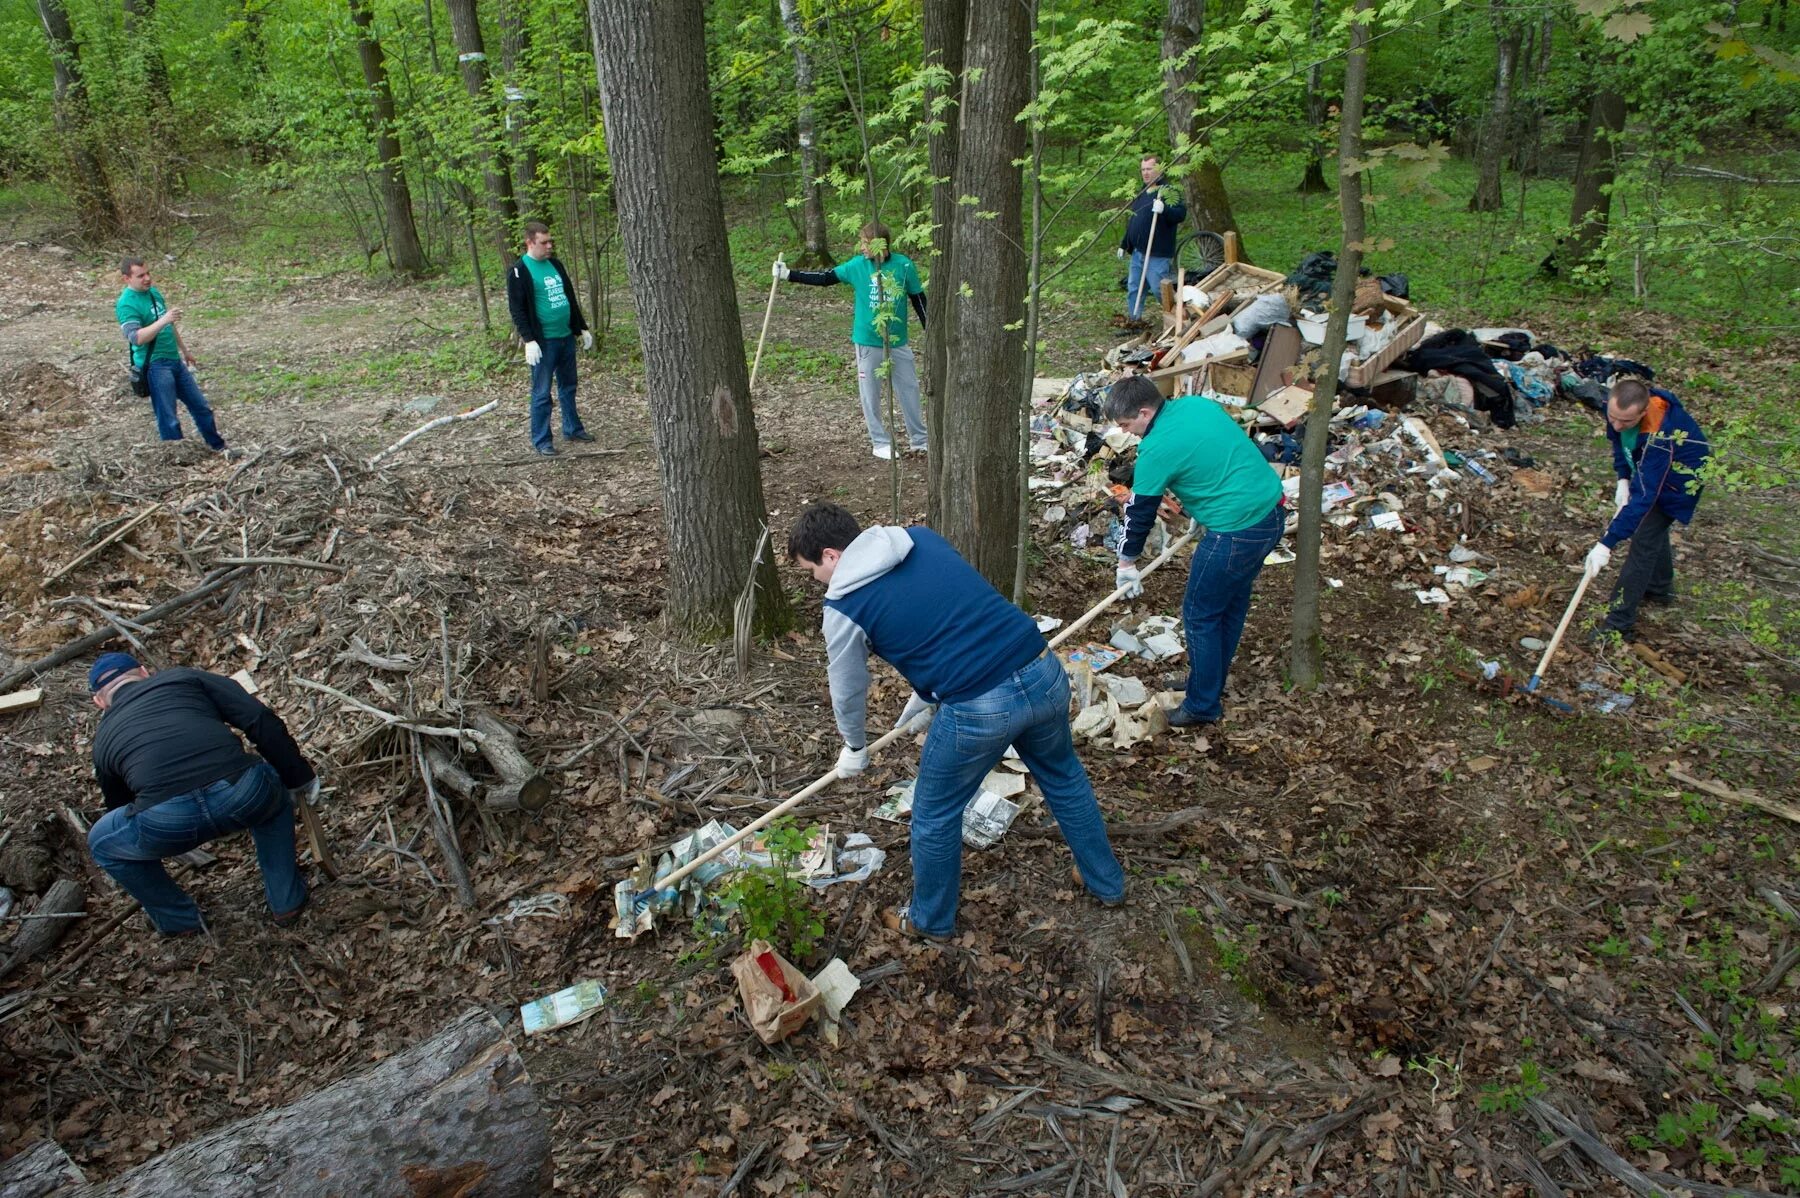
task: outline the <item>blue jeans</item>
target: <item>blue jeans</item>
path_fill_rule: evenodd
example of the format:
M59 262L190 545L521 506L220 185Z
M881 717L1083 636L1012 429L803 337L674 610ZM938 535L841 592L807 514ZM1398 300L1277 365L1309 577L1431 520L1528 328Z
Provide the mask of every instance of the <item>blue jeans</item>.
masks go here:
M561 414L562 432L565 439L585 431L575 404L577 385L576 358L576 337L572 335L560 338L546 338L539 342L542 353L539 363L531 369L531 398L530 409L532 445L537 449L551 446L551 384L554 377Z
M1047 651L990 691L966 701L940 704L921 755L911 820L911 857L915 881L908 913L914 927L935 937L953 933L960 895L963 814L988 771L1000 761L1008 745L1013 745L1037 782L1090 892L1108 902L1124 896L1126 880L1106 834L1103 818L1087 775L1075 753L1069 723L1070 686L1059 659Z
M222 780L133 813L130 806L111 809L90 828L88 840L92 858L143 906L153 925L166 936L202 928L201 912L191 897L172 881L162 864L163 859L191 850L209 841L246 829L251 832L270 910L278 915L295 911L308 896L296 860L293 802L272 766L259 762L235 780Z
M186 406L196 428L204 442L214 450L222 450L227 445L216 429L212 410L188 367L180 359L152 359L148 365L147 376L151 404L161 440L181 440L182 436L176 405L177 401Z
M1249 608L1253 586L1267 556L1280 541L1286 523L1286 511L1278 502L1263 519L1248 528L1230 532L1205 532L1196 544L1183 603L1183 619L1191 668L1182 709L1189 715L1202 721L1216 721L1223 716L1222 695Z
M1139 304L1139 288L1144 269L1145 258L1143 250L1135 250L1131 252L1127 280L1127 313L1133 320L1140 316L1143 308L1153 306L1161 310L1160 284L1164 279L1173 279L1173 257L1149 257L1149 278L1143 285L1143 301Z

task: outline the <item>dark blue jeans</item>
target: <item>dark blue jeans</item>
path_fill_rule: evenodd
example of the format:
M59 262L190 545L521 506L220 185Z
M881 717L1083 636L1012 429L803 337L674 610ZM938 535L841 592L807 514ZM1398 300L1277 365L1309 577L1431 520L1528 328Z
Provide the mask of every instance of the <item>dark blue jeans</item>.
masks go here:
M251 831L270 909L278 915L294 911L304 902L308 893L296 861L293 802L272 766L260 762L235 780L223 780L133 813L129 806L110 809L89 831L89 847L94 860L143 906L153 925L165 935L178 934L203 927L201 914L193 899L171 880L161 861L237 831Z
M176 401L186 406L196 428L204 442L213 449L222 450L227 445L216 429L213 412L193 375L184 362L178 359L153 359L148 366L147 377L151 404L161 440L181 440L182 434L177 413Z
M1125 880L1106 833L1104 821L1087 774L1075 753L1069 722L1070 686L1060 660L1048 651L986 693L966 701L941 704L931 726L920 760L911 819L911 856L915 880L908 914L915 928L938 937L954 932L960 894L963 814L987 774L1012 745L1037 781L1071 851L1086 888L1108 902L1124 896Z
M573 335L560 338L546 338L539 342L542 353L539 364L531 368L531 437L534 448L548 448L552 442L550 423L551 409L551 385L554 378L561 412L562 434L566 438L585 431L575 404L577 385L576 356L577 339Z
M1230 532L1206 532L1196 544L1183 604L1183 618L1191 667L1183 707L1186 713L1200 720L1215 721L1223 717L1222 695L1248 612L1253 586L1267 555L1277 546L1285 528L1286 511L1278 502L1263 519L1248 528Z
M1605 629L1624 633L1634 629L1640 604L1646 599L1666 603L1673 599L1674 571L1670 530L1674 520L1660 508L1651 508L1631 536L1629 554L1621 568L1618 580L1612 593L1612 606L1602 624Z

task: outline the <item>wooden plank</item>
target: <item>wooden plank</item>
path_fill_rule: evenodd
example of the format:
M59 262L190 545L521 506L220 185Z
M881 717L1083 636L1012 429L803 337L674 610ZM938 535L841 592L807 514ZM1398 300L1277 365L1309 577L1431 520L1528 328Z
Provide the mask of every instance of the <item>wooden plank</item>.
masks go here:
M1701 779L1689 774L1679 766L1671 764L1666 771L1670 777L1680 783L1716 797L1748 805L1800 824L1800 808L1792 804L1769 799L1747 792L1734 790L1719 783Z
M1268 332L1248 401L1254 407L1283 385L1282 373L1297 364L1303 349L1303 343L1299 331L1290 324L1276 325Z
M1238 232L1234 230L1225 232L1222 239L1224 244L1224 264L1236 264L1242 262L1242 251L1241 238Z
M41 705L43 693L41 688L31 688L0 696L0 714L5 714L34 709Z
M67 564L46 577L45 584L53 583L96 556L129 533L162 508L162 503L156 502L109 534Z

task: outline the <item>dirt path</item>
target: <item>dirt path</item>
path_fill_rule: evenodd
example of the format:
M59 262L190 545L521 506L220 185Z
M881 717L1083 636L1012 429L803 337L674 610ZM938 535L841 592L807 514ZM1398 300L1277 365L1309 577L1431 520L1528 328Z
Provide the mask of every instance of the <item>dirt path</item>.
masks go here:
M739 682L726 654L669 644L658 630L662 520L641 379L621 352L584 375L582 406L601 453L542 463L525 456L523 374L451 383L412 353L468 322L466 296L318 279L191 324L234 460L158 444L142 401L123 393L108 271L20 246L0 251L0 527L0 650L28 658L94 626L93 609L52 602L87 595L128 611L188 587L212 559L245 550L335 561L349 574L264 570L150 645L165 662L253 670L337 787L325 821L349 871L297 932L267 926L247 843L220 842L221 865L193 883L216 927L213 941L165 946L133 918L69 978L31 966L0 997L0 1037L19 1065L0 1091L0 1142L50 1134L103 1175L250 1110L285 1101L425 1035L472 1001L501 1012L581 978L602 979L614 997L601 1017L526 1046L556 1128L559 1188L571 1193L711 1194L748 1162L739 1193L1118 1193L1496 1193L1524 1188L1521 1156L1542 1148L1530 1100L1581 1113L1641 1166L1777 1189L1782 1133L1743 1124L1751 1101L1791 1118L1792 1032L1759 1016L1794 993L1791 976L1752 996L1794 934L1761 892L1793 893L1791 828L1727 803L1678 799L1660 769L1673 754L1708 768L1707 727L1770 753L1765 773L1733 781L1775 792L1792 758L1779 737L1783 681L1680 612L1659 622L1665 649L1696 681L1678 692L1633 669L1640 717L1563 719L1476 692L1456 676L1479 657L1530 669L1517 640L1544 632L1588 525L1581 497L1604 474L1583 415L1566 410L1513 440L1557 480L1553 495L1477 494L1463 530L1425 520L1409 541L1338 537L1327 548L1332 683L1313 696L1283 687L1289 583L1274 567L1260 584L1223 732L1118 752L1083 750L1132 875L1133 904L1111 913L1081 901L1056 834L1038 812L966 865L965 934L947 951L902 942L877 916L906 893L905 830L868 818L886 786L911 776L908 753L826 793L812 818L873 836L891 858L874 880L821 895L825 937L869 984L831 1046L814 1030L770 1051L748 1035L725 963L682 923L630 946L606 929L619 859L668 842L712 814L740 820L817 775L836 753L812 611ZM844 356L842 305L808 297L780 305L757 411L773 520L822 495L885 518L890 476L867 453ZM465 914L444 889L403 737L291 680L318 679L387 709L436 710L446 693L490 703L554 769L562 796L541 818L465 816L460 827L481 903ZM49 674L45 707L1 724L0 803L9 829L94 800L86 760L93 717L73 665ZM1752 1037L1732 1128L1717 1119L1679 1145L1654 1138L1657 1115L1721 1098L1694 1059L1705 1039L1667 997L1680 987L1707 1023ZM1500 585L1449 614L1422 609L1412 597L1460 531L1496 560ZM1073 616L1110 581L1106 564L1048 544L1033 589L1039 610ZM157 500L173 513L54 587L41 582L99 526ZM420 440L378 474L358 463L428 417L497 397L497 414ZM1747 552L1715 530L1697 526L1682 569L1741 576ZM564 894L569 917L494 922L517 896ZM1698 1155L1704 1137L1764 1148L1767 1166L1721 1165ZM1155 578L1141 611L1178 611L1180 578ZM906 461L901 517L923 513L921 464ZM1547 1164L1563 1177L1596 1175L1566 1142ZM83 875L80 847L55 833L57 868ZM414 666L384 670L343 655L357 644ZM905 689L889 677L875 692L876 712L898 711ZM1562 677L1570 690L1596 663L1577 647Z

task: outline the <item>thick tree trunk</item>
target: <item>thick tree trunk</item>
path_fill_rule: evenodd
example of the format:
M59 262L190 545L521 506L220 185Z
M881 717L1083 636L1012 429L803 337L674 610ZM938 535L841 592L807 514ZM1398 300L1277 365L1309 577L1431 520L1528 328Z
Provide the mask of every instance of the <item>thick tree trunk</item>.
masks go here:
M730 636L744 571L767 520L760 475L758 436L748 391L746 360L716 166L714 118L709 100L702 0L590 0L594 50L621 237L637 306L669 544L667 618L677 631L707 638ZM757 630L769 635L787 628L792 616L771 554L758 566Z
M1512 97L1516 66L1522 39L1521 31L1507 14L1507 0L1491 0L1490 13L1496 36L1496 61L1494 81L1488 111L1478 139L1477 158L1478 175L1476 187L1468 205L1468 210L1474 212L1498 211L1503 205L1502 167L1511 120Z
M1581 146L1575 177L1570 223L1573 230L1568 241L1568 259L1571 266L1585 261L1598 252L1607 232L1610 210L1610 189L1615 176L1617 140L1625 125L1626 105L1623 97L1615 91L1603 90L1594 94L1582 130Z
M820 183L821 168L814 127L812 62L796 0L780 0L781 19L791 40L795 69L795 88L797 107L797 137L800 154L802 204L803 264L820 270L836 264L828 246L826 223Z
M956 206L950 311L933 317L950 335L943 439L932 443L932 455L943 460L940 530L1003 594L1010 588L1020 528L1017 489L1024 484L1018 458L1018 397L1026 384L1023 323L1027 280L1021 212L1025 127L1017 118L1029 100L1030 10L1018 3L976 3L969 8L965 87L956 172L956 194L973 200Z
M482 805L494 810L523 810L535 812L547 805L555 797L556 787L530 761L520 749L512 730L490 713L480 709L469 709L464 716L467 726L483 734L480 746L481 753L503 780L501 784L487 789Z
M523 18L524 0L500 0L500 17L502 78L505 101L504 118L513 171L515 204L524 215L531 216L538 211L535 194L536 156L526 132L531 105L523 90L517 84L529 37Z
M1305 112L1308 129L1307 164L1298 191L1304 194L1324 194L1330 190L1323 173L1322 142L1326 103L1322 87L1323 56L1319 46L1323 31L1323 0L1313 0L1310 29L1313 58L1306 75L1305 98Z
M501 255L502 261L510 265L517 255L515 246L519 217L505 145L501 138L494 94L490 87L488 63L475 0L446 0L462 81L477 114L477 138L484 160L484 185L489 215L489 239Z
M150 180L152 199L158 206L182 179L176 154L176 126L167 67L154 31L155 0L123 0L125 52L140 62L144 98L147 104L149 137L145 151L149 159L139 173L141 178Z
M90 243L115 239L121 230L121 220L103 164L95 147L96 131L93 126L79 52L63 0L36 0L53 67L53 124L69 160L71 191L81 236Z
M397 271L414 277L425 274L427 265L414 218L411 195L406 180L396 128L396 110L382 49L375 33L369 0L347 0L350 16L357 29L357 49L363 76L372 98L382 198L386 217L387 235Z
M0 1164L0 1198L51 1198L68 1187L85 1183L85 1176L55 1141L40 1140L29 1148Z
M1194 90L1203 63L1191 50L1201 44L1204 36L1205 0L1169 0L1161 47L1164 65L1165 109L1170 143L1178 154L1186 152L1186 164L1182 172L1189 219L1196 229L1223 233L1238 230L1221 171L1207 144L1209 137L1202 114L1198 112Z
M1369 25L1364 20L1352 19L1341 115L1338 158L1340 213L1342 236L1324 343L1320 350L1321 376L1315 379L1315 392L1306 420L1302 454L1289 672L1292 684L1302 689L1315 689L1323 678L1323 647L1319 605L1323 475L1329 440L1329 424L1338 391L1339 371L1360 265L1365 228L1360 161L1362 157L1362 129L1368 62ZM1370 10L1373 0L1355 0L1355 15L1360 18Z
M948 373L949 317L953 310L950 282L954 267L954 228L957 209L955 179L962 99L967 0L925 0L923 7L923 44L925 65L943 70L942 82L927 87L925 94L929 162L933 181L931 189L933 244L927 287L927 309L931 324L923 339L922 355L928 393L925 400L929 442L933 447L946 445L945 406L949 383ZM942 528L944 453L935 451L928 458L928 521L934 528Z
M357 1195L363 1198L414 1198L422 1194L498 1198L536 1198L551 1193L553 1170L548 1122L522 1060L491 1014L476 1009L429 1040L287 1106L222 1127L112 1179L56 1194L56 1198L240 1198L276 1193L291 1198Z

